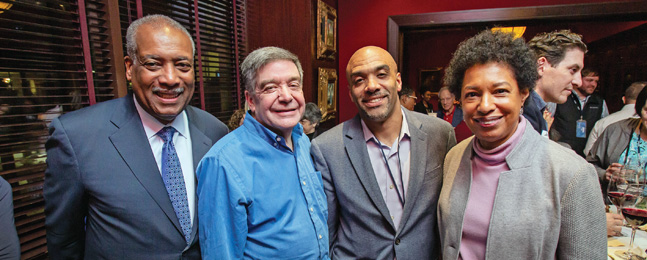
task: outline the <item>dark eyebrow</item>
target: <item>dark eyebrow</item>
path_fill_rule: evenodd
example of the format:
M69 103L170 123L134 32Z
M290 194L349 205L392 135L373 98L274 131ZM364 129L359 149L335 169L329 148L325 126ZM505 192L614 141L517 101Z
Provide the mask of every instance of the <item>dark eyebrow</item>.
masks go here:
M390 72L390 67L387 65L383 65L376 67L374 71L385 70L386 72Z
M384 64L385 65L381 65L374 68L373 71L377 71L384 70L388 73L390 71L390 67L388 65ZM350 78L352 78L356 76L359 76L365 74L363 71L358 71L350 74Z
M498 87L504 85L512 86L509 82L505 81L501 81L503 82L498 82L493 84L493 87Z

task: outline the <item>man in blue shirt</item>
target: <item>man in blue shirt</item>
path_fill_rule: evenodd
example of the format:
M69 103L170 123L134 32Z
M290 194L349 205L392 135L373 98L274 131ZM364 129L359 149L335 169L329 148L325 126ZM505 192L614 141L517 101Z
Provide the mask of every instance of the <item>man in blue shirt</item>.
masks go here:
M305 104L302 88L303 71L297 57L286 50L274 47L265 47L250 53L241 65L245 90L245 97L250 109L242 125L215 144L202 160L197 168L198 184L198 210L200 243L203 259L329 259L328 250L327 206L320 173L316 172L309 154L310 142L299 123L304 112Z

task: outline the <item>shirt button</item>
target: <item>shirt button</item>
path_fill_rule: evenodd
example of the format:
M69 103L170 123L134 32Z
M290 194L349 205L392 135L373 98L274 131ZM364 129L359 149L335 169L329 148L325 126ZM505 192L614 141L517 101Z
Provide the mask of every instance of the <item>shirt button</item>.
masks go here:
M312 206L310 209L311 213L313 210Z
M322 235L319 235L318 238L321 239L322 239Z
M392 185L390 185L389 188L392 189L395 187Z
M278 143L274 143L275 148L277 145L278 147Z
M394 216L391 216L391 219L394 220Z
M398 237L395 241L395 244L398 245L400 244L400 240Z
M281 140L281 137L277 137L276 140L278 142L282 141Z
M306 185L306 182L304 181L301 183L304 185Z

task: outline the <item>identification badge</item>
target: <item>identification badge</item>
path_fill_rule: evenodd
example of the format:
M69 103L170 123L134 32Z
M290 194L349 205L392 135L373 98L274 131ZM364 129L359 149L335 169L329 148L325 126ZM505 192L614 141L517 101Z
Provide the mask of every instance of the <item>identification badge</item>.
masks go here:
M586 121L582 119L580 119L576 121L576 137L579 138L586 138Z

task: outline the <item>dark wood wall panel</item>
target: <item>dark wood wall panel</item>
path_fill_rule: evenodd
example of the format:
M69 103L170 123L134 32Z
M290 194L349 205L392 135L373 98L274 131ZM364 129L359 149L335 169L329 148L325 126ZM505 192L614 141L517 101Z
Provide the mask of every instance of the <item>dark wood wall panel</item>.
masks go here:
M318 68L334 68L338 70L336 54L334 60L316 60L316 34L317 0L292 0L274 1L248 0L248 31L248 53L260 47L273 46L284 48L296 54L299 58L304 71L304 95L307 102L317 103L317 80ZM340 76L339 89L345 89L345 76ZM337 10L337 0L326 0L325 2ZM326 121L323 126L336 123L338 119Z
M638 81L647 81L647 23L637 27L589 44L589 51L585 60L585 66L589 66L597 68L600 74L600 94L604 96L610 111L617 111L623 106L621 98L624 94L624 90L632 83Z

